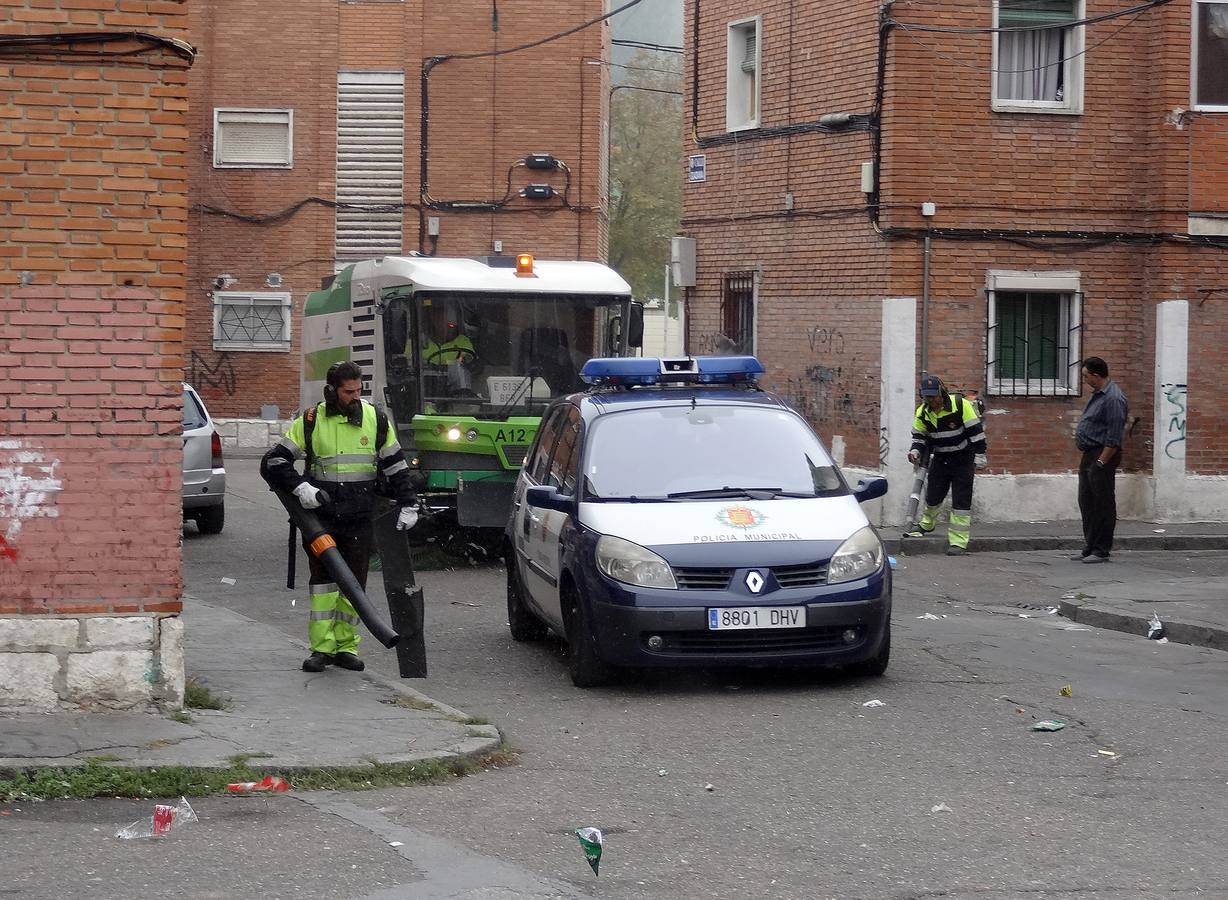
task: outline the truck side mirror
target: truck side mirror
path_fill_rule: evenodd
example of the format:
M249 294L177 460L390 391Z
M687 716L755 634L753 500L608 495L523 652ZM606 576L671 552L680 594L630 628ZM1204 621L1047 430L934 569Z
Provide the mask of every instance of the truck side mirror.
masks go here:
M643 303L633 301L630 308L630 317L627 332L627 346L633 348L639 348L643 347L644 317Z

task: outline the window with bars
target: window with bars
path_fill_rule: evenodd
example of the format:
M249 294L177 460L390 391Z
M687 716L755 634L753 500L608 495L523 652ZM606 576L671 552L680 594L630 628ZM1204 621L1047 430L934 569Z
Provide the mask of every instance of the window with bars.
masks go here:
M1079 353L1081 300L1077 275L1004 275L990 275L987 333L987 383L990 394L1014 396L1064 396L1079 394Z
M1193 30L1192 59L1193 63L1192 104L1196 109L1214 111L1228 111L1228 3L1223 0L1195 0Z
M1084 16L1084 0L995 0L995 24L999 30L994 35L993 109L1001 111L1030 112L1082 112L1083 27L1070 25Z
M726 126L728 132L760 127L761 19L758 16L732 23L728 26L727 49L727 87Z
M755 272L750 272L725 273L723 280L721 314L723 345L714 349L720 353L752 355L755 350Z
M213 296L213 347L217 350L262 351L289 351L291 347L291 326L292 302L290 293L261 293L215 292Z
M291 168L293 160L293 111L286 109L258 109L218 108L214 111L214 168Z

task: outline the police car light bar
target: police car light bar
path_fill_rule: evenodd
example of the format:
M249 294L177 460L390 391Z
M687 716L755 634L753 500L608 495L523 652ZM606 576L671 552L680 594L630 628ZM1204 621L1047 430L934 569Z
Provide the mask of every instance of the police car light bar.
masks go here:
M659 358L591 358L581 370L580 377L588 385L637 386L678 383L711 384L731 384L753 382L766 371L764 367L754 356L735 356L737 357Z

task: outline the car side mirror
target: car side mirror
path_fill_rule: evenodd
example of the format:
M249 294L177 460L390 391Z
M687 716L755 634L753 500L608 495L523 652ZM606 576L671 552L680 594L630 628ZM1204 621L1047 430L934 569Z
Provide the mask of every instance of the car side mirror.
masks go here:
M644 314L643 305L638 302L632 302L630 309L630 317L627 332L627 346L633 348L642 348L644 331Z
M853 490L853 494L858 503L861 503L884 496L888 490L888 480L880 477L873 477L868 479L860 479Z
M560 494L557 488L553 486L531 486L526 489L525 500L528 506L562 512L570 512L574 503L574 498L568 495Z

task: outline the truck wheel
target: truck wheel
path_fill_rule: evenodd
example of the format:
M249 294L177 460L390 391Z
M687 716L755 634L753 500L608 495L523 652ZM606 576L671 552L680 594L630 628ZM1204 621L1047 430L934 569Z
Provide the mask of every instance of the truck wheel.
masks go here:
M196 519L200 532L206 534L220 534L223 530L225 519L225 508L223 503L215 506L202 508L196 515Z
M598 654L591 619L581 598L573 586L568 586L562 597L565 613L568 670L574 685L581 688L599 687L609 682L613 674L612 669Z
M880 677L884 674L888 667L890 656L890 640L891 634L890 621L885 628L882 643L878 652L872 657L849 666L848 670L851 674L870 677Z
M547 626L528 609L524 602L523 589L513 554L510 551L506 561L507 583L507 610L509 629L513 640L517 642L535 642L544 639L547 633Z

